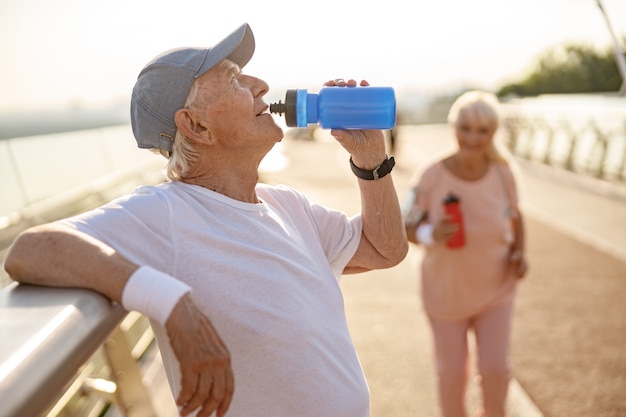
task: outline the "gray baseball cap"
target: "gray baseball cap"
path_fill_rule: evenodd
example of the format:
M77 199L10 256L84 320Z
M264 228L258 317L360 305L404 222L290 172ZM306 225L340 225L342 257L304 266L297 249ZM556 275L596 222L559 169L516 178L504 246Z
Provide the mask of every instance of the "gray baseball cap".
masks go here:
M164 156L170 156L176 131L174 117L177 110L183 108L191 86L195 79L226 58L237 64L242 68L248 63L254 52L255 46L254 35L246 22L211 48L196 48L188 47L169 50L157 56L143 68L132 91L131 102L131 121L133 133L140 148L159 149Z

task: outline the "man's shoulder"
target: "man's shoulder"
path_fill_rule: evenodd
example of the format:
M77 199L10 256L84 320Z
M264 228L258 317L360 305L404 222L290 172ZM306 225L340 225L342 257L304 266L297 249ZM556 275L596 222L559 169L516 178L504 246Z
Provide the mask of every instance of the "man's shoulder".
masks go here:
M185 192L184 184L177 181L170 181L156 184L144 185L139 186L132 191L129 195L134 196L165 198L169 195L173 195L183 193Z
M264 183L259 183L256 187L256 191L258 195L262 197L267 196L271 196L287 198L291 196L302 196L302 193L296 189L288 185L283 184L279 184L275 185Z
M259 183L256 188L257 195L260 199L274 207L281 206L288 207L292 207L296 205L301 206L310 206L310 203L307 197L300 191L288 185L282 184L274 185L262 183Z
M143 207L147 207L152 209L156 209L161 204L169 200L168 196L171 192L168 188L167 183L155 185L142 185L137 187L130 192L114 199L105 206L111 205L116 207L120 206L129 209L139 209Z

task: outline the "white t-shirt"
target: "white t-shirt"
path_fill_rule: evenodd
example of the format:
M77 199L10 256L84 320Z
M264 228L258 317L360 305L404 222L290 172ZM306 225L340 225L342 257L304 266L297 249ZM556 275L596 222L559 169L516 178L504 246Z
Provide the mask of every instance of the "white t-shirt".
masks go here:
M360 215L349 218L343 213L309 202L302 194L286 186L273 187L259 183L256 190L261 204L244 203L200 187L179 182L172 182L153 186L145 186L102 207L63 221L108 244L135 263L152 266L177 278L191 286L196 299L213 323L231 353L236 392L228 412L229 417L271 416L276 417L369 417L369 391L347 327L342 296L338 281L345 266L355 252L360 240L362 225ZM180 373L178 363L171 349L164 329L153 321L153 325L172 391L176 397L180 389Z

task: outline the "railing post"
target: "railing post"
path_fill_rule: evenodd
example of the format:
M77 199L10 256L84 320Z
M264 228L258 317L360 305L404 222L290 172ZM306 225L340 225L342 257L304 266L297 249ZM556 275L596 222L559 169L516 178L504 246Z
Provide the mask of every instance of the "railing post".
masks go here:
M555 134L555 129L547 123L545 123L546 128L547 132L546 145L544 153L542 162L548 165L552 165L553 161L552 155L553 151L554 138Z
M600 151L598 158L598 164L595 171L595 176L598 178L603 179L605 176L606 159L608 155L608 148L609 134L605 134L598 125L598 123L593 120L589 122L595 135L595 146L600 146Z
M136 361L132 356L131 349L125 334L118 325L104 344L104 352L110 367L113 380L117 387L115 394L116 404L126 417L153 417L157 416L148 391L143 382L140 370Z
M507 146L511 153L514 154L516 153L517 144L520 128L520 122L518 118L507 117L504 122L504 125L507 130L509 134L507 142Z
M567 158L565 162L565 166L567 170L571 171L575 171L575 166L574 161L576 149L578 141L578 136L574 130L568 122L564 120L564 125L566 129L569 134L570 142L570 146L569 146Z
M618 168L618 173L617 178L620 180L625 180L626 178L626 146L625 144L623 151L621 160L620 164ZM622 124L622 134L626 138L626 119L625 119Z

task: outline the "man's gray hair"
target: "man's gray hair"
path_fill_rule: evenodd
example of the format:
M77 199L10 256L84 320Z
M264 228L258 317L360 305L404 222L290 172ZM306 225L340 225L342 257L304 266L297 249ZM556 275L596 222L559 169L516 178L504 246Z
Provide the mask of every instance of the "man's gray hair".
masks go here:
M177 128L172 148L172 152L165 169L165 175L168 180L178 180L187 174L192 166L199 159L199 153L190 140ZM197 82L193 82L185 102L184 108L188 108L196 99L198 90L197 86Z

